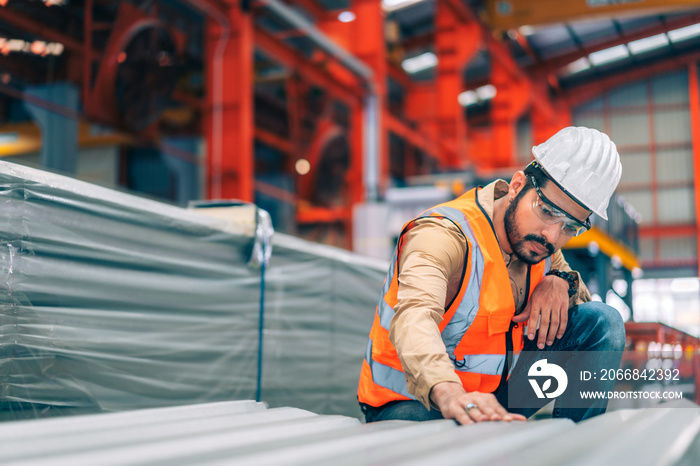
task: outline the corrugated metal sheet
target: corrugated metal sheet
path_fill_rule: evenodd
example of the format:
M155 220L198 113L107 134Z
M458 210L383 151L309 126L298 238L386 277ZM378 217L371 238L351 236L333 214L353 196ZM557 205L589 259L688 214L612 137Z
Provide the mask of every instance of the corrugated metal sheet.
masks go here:
M464 464L487 465L579 465L602 464L629 465L696 465L700 463L700 408L688 401L682 400L660 408L617 411L577 424L567 420L554 419L516 423L489 423L461 426L447 420L425 422L389 421L363 425L355 418L333 415L319 415L296 408L267 409L263 404L250 401L238 401L41 420L21 421L0 424L0 462L4 465L213 465L220 464L265 465L364 465L372 464L441 465Z
M69 413L78 414L121 411L256 397L257 388L272 407L295 406L326 414L361 415L355 399L361 365L378 295L389 264L278 233L273 240L272 258L262 281L261 271L247 265L253 241L242 224L234 224L234 217L219 219L0 160L0 289L0 418L39 418ZM263 350L260 354L261 292L264 288ZM261 381L257 380L259 361L262 368Z

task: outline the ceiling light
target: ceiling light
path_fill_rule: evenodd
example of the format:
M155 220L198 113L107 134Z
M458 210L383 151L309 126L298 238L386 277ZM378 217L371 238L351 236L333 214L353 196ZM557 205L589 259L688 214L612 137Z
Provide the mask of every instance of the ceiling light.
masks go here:
M433 67L437 65L437 56L431 52L427 52L420 55L407 59L402 62L402 68L408 73L416 73Z
M633 54L637 54L656 49L666 46L669 42L668 38L665 33L660 34L648 37L628 43L629 51Z
M385 12L390 12L399 10L424 1L425 0L382 0L382 7Z
M303 176L309 173L311 166L309 161L303 158L298 160L295 164L295 168L298 174Z
M356 19L356 15L351 11L342 11L338 16L338 20L341 22L346 23L354 21Z
M492 99L496 95L497 91L496 87L490 84L479 87L475 90L470 90L462 92L458 97L458 102L463 106L469 106Z
M458 96L458 100L459 104L465 107L478 103L478 97L475 91L470 90L462 92Z
M591 65L587 57L583 57L569 64L565 69L566 73L570 75L578 73L589 69Z
M613 47L595 52L590 54L589 57L590 62L595 66L620 60L629 56L629 51L624 44Z
M491 99L496 95L497 91L494 85L488 84L477 88L476 93L480 100L484 101Z
M668 32L668 36L672 42L677 42L689 39L696 36L700 35L700 23L693 25L673 30Z

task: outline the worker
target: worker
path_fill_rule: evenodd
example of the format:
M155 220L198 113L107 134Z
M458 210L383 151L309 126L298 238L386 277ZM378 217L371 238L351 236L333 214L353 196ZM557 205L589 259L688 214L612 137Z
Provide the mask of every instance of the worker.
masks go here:
M367 422L395 419L410 420L453 419L462 424L500 420L525 420L551 399L542 399L537 407L509 407L509 395L529 393L534 396L527 372L537 360L566 352L596 352L595 365L618 369L625 340L624 326L619 312L603 303L593 301L579 274L571 270L560 249L567 241L591 228L590 215L594 213L606 220L608 203L620 179L622 170L616 146L606 134L587 127L566 127L532 150L535 160L523 170L515 173L509 183L501 179L467 192L456 199L428 210L404 226L379 300L360 377L358 399ZM555 401L553 416L579 421L605 412L607 400L594 400L582 407L567 405L562 396ZM612 390L612 382L598 382L598 389Z

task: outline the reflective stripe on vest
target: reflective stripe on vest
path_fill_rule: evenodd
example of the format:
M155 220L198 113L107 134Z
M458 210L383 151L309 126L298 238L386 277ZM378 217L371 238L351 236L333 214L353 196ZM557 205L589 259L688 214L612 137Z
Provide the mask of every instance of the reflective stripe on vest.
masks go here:
M373 379L375 383L382 381L380 385L405 397L415 400L416 398L412 395L408 393L404 372L395 369L375 361L371 358L372 350L372 341L371 338L368 342L365 358L371 369Z
M389 331L391 322L395 313L393 309L386 301L386 296L389 290L393 276L394 276L396 264L398 260L397 254L398 252L398 248L396 248L393 254L390 268L384 283L378 305L378 310L382 327Z
M454 351L467 329L472 323L478 311L480 289L483 276L484 258L479 247L469 247L472 260L472 265L468 279L468 286L456 312L441 334L450 358L455 361ZM470 244L477 245L475 236L463 213L457 209L449 207L437 207L424 213L429 215L433 213L443 216L458 224L463 233L467 238ZM479 372L490 374L498 374L498 372ZM500 363L501 369L504 362L504 358ZM466 363L466 367L472 366Z

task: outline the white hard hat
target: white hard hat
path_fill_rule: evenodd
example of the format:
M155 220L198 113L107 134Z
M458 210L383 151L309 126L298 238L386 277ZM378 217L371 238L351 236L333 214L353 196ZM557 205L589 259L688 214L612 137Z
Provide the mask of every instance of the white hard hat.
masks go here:
M585 127L566 127L541 144L533 147L532 152L536 160L553 181L564 191L584 206L606 220L608 203L621 178L622 169L618 152L615 145L607 135L597 130Z

